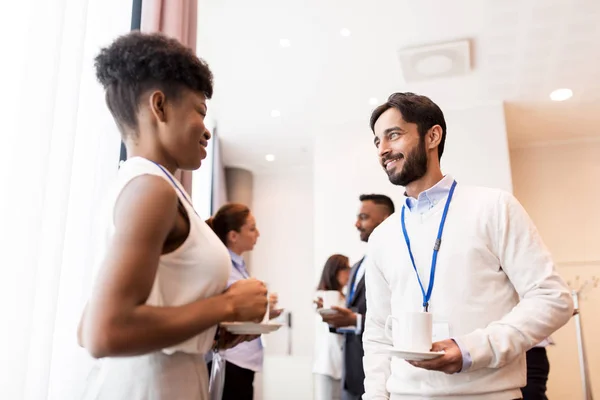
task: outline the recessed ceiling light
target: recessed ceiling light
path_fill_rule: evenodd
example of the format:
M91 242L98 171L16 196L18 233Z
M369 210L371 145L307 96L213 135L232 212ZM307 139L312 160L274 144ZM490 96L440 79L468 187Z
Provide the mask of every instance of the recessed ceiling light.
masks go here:
M344 37L349 37L351 34L350 30L346 28L344 28L340 30L340 35Z
M266 161L273 162L275 160L275 156L272 154L267 154L265 157Z
M271 117L275 118L280 117L281 114L279 110L272 110L271 113Z
M572 97L573 93L571 89L566 88L562 88L560 89L554 90L550 95L551 100L556 101L563 101L568 99Z
M369 104L372 105L377 105L378 103L378 99L373 97L369 99Z
M280 39L279 44L280 42L280 46L286 48L291 46L291 43L289 39Z

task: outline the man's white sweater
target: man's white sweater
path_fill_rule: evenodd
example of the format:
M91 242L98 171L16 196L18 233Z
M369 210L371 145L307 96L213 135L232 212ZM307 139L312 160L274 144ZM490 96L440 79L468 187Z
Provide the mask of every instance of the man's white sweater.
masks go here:
M524 209L512 195L499 190L467 186L458 184L450 205L437 262L436 274L429 309L435 321L449 322L450 334L471 357L473 363L468 370L452 375L417 368L382 351L393 346L384 333L384 325L388 315L398 316L401 311L421 311L423 299L402 232L400 213L393 214L375 230L369 240L366 261L367 309L364 343L365 394L363 399L458 399L503 400L521 398L520 388L526 384L525 352L566 323L572 315L573 306L568 287L555 271L554 264L537 231ZM424 287L428 286L432 252L445 203L444 199L423 214L406 210L405 220L416 265Z

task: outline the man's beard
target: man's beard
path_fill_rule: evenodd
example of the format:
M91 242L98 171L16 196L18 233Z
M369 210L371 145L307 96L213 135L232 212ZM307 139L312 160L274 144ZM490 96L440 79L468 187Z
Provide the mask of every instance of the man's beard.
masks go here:
M361 241L366 242L368 242L368 239L370 235L367 231L363 229L364 230L359 230L360 237Z
M425 147L425 141L423 137L421 137L418 144L405 158L402 169L399 173L395 170L391 171L387 171L389 179L392 184L402 186L404 187L421 178L427 173L427 155ZM398 156L392 155L388 159L397 157Z

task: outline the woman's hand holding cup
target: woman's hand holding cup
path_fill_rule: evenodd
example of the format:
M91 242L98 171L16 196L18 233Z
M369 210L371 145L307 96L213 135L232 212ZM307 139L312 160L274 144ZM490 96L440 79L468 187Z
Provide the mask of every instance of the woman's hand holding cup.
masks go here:
M226 292L231 310L230 314L233 321L247 322L245 321L260 322L267 312L268 301L267 294L267 288L264 282L252 278L237 281L228 288Z

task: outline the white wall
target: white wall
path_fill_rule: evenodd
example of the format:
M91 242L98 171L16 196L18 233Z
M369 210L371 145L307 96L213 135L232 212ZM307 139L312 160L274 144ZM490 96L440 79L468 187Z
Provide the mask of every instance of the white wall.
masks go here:
M315 223L314 228L315 264L315 277L320 273L320 269L329 255L338 252L348 255L355 262L362 257L365 247L360 242L354 224L359 204L358 196L363 193L381 193L389 195L399 207L404 189L392 185L378 162L376 150L373 144L373 136L366 123L362 126L351 125L335 127L336 133L325 133L317 135L314 151L314 191ZM484 185L512 190L511 175L503 108L501 104L470 109L446 111L445 115L448 128L446 146L442 160L442 170L453 175L459 183Z
M316 282L313 278L313 184L312 173L310 169L277 171L272 174L255 174L254 179L254 189L253 210L261 236L252 255L252 275L266 281L270 290L278 293L281 306L292 313L293 323L291 346L292 352L291 356L287 355L288 343L288 332L285 328L266 337L266 353L263 374L255 380L257 400L307 400L312 398L312 356L314 345L314 314L312 303Z
M577 277L582 281L595 276L600 278L600 212L597 205L600 194L600 141L595 142L552 145L511 150L514 192L534 221L558 265L562 277L574 283ZM551 366L548 388L548 397L552 399L582 399L575 326L572 321L554 335L556 345L548 349ZM590 375L595 395L600 396L600 322L594 311L600 309L600 288L596 288L587 294L580 305Z

